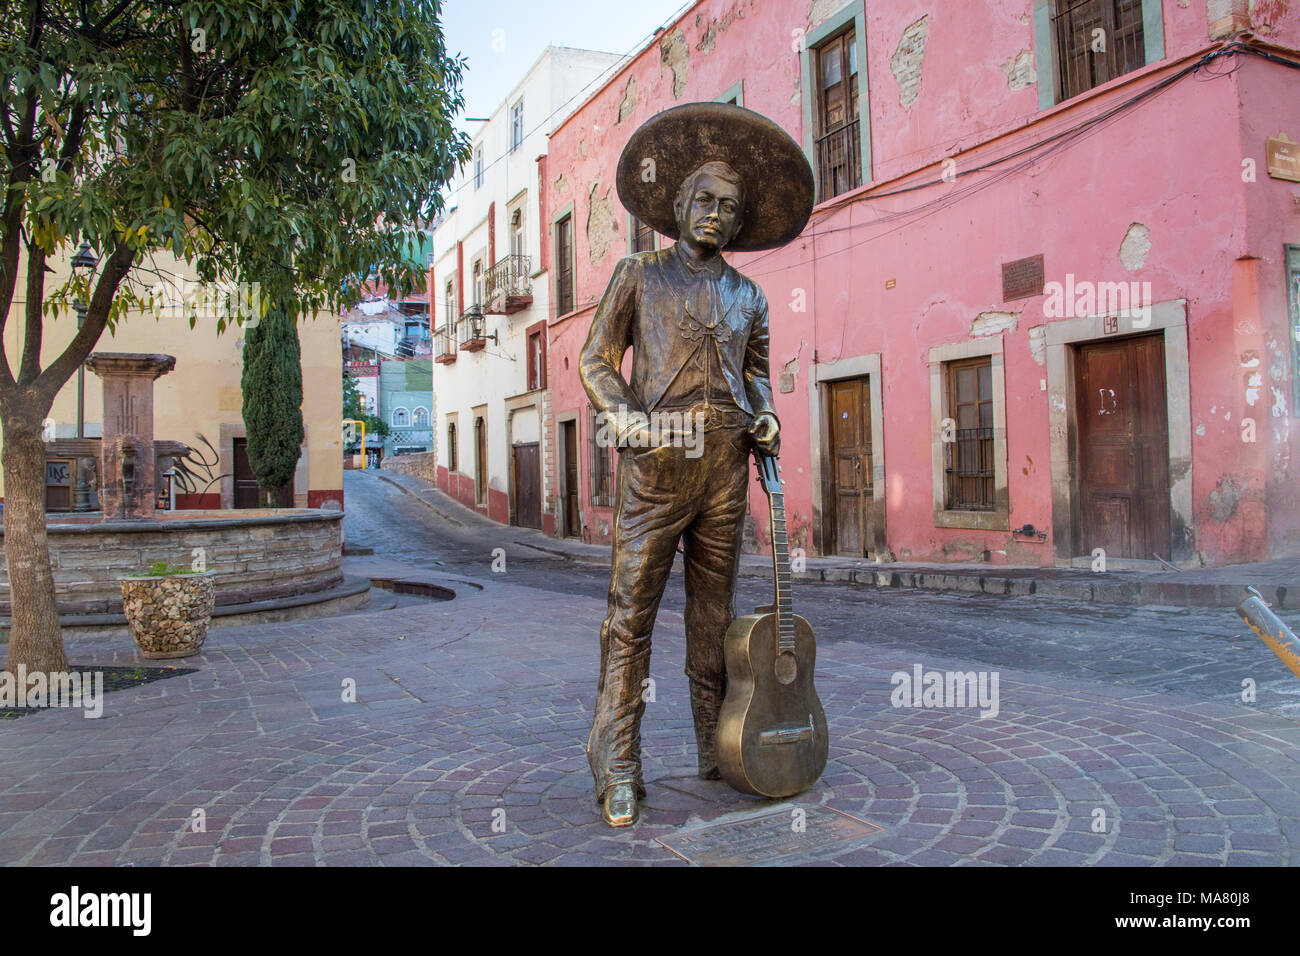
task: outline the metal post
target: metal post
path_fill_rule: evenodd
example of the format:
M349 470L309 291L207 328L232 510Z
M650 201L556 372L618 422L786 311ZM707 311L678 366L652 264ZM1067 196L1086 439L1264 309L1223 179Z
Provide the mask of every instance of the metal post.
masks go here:
M84 432L84 378L85 372L84 364L78 367L77 374L77 414L76 437L80 439L85 437ZM88 310L84 302L79 298L73 302L73 307L77 314L77 326L79 330L83 327Z
M1252 587L1246 587L1247 595L1237 606L1238 613L1242 618L1261 639L1296 676L1300 678L1300 641L1263 600L1259 591Z

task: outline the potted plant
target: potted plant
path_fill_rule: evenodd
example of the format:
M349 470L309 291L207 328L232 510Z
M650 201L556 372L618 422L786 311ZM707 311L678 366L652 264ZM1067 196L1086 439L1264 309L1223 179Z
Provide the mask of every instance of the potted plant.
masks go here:
M159 561L140 573L119 577L123 598L123 610L131 633L143 657L147 659L166 659L186 657L198 654L205 640L215 602L215 570L200 571Z

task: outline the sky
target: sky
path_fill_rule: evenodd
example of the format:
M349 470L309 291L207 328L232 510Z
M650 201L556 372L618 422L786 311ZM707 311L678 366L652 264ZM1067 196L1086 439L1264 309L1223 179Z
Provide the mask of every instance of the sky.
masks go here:
M688 8L693 0L444 0L443 26L449 52L467 57L464 79L465 108L456 125L472 135L478 125L465 122L465 117L489 117L549 44L626 54L644 46L654 31Z

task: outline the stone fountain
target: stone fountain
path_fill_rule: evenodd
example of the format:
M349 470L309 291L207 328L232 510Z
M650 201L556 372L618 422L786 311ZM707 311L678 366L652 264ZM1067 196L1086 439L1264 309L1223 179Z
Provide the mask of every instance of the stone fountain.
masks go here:
M169 511L156 509L156 471L185 450L183 443L154 441L153 382L175 368L175 357L161 354L97 352L85 363L103 382L102 439L67 439L49 443L78 458L78 497L88 501L91 490L86 487L96 444L100 510L47 514L48 540L62 627L85 632L126 632L119 575L137 573L157 561L190 566L200 560L215 573L216 606L213 625L316 616L364 607L369 601L369 580L342 576L342 511L309 508ZM0 567L0 632L7 628L10 609L7 569Z

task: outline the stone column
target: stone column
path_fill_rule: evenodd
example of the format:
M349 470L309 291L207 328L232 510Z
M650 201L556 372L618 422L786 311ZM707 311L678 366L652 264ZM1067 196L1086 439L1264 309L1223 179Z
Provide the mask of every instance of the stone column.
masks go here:
M91 354L85 363L103 382L103 425L101 445L100 502L103 520L129 519L154 520L155 513L153 422L153 381L174 369L175 358L169 355L134 353L100 353Z

